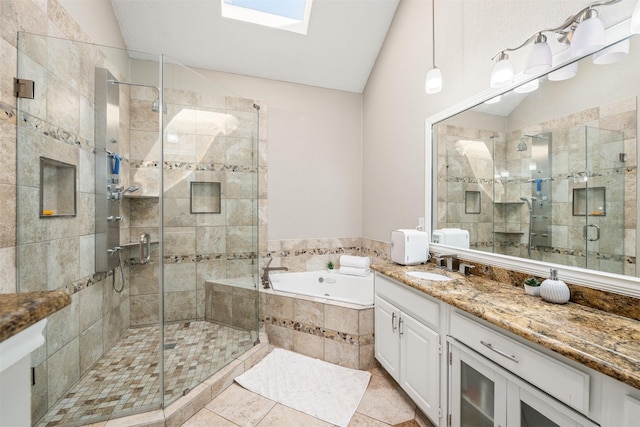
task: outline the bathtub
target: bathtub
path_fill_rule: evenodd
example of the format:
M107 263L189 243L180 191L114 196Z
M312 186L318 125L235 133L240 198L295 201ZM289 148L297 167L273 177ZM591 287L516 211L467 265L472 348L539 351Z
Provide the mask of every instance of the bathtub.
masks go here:
M309 272L294 272L290 273L270 272L271 286L274 291L308 296L364 306L370 306L374 304L374 297L373 272L364 277L339 274L338 272L332 273L325 271L311 271Z
M271 288L265 289L260 285L260 320L264 323L270 344L328 362L355 369L370 369L376 366L374 354L374 303L373 272L365 277L352 276L324 271L300 272L276 272L270 272Z

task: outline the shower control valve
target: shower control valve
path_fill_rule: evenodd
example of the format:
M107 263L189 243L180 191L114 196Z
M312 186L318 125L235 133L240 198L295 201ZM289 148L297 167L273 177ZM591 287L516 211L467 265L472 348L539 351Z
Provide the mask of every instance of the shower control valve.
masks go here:
M123 221L123 217L119 216L108 216L107 219L107 221L114 221L119 222Z

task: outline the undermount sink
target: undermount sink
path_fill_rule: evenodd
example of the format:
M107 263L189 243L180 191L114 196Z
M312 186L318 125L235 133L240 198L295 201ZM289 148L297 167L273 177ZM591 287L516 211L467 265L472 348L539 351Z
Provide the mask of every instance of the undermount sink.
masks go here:
M452 279L444 275L443 275L436 273L427 272L419 271L410 271L412 272L407 272L408 275L416 278L429 280L436 281L448 281L452 280Z

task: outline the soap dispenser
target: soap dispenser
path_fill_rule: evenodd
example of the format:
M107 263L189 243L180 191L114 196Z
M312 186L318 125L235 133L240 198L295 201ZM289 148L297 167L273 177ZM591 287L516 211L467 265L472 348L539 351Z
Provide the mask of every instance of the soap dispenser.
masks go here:
M540 287L540 296L546 301L558 304L563 304L569 301L570 297L570 291L568 286L563 281L558 279L556 269L551 269L549 278L543 281Z

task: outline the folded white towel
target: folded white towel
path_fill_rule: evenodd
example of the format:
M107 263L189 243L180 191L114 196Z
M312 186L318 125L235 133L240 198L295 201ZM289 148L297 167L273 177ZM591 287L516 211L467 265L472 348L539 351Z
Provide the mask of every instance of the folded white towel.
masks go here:
M368 269L370 266L370 258L366 257L347 255L341 255L340 260L340 266L361 268Z
M368 268L347 267L341 266L339 270L340 274L359 276L366 276L370 273L370 269Z

